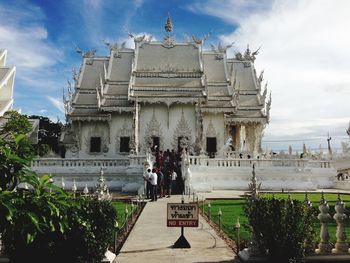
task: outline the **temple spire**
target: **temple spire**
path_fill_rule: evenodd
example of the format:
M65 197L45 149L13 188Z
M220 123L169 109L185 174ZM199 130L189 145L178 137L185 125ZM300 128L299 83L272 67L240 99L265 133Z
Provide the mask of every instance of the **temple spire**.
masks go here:
M169 12L168 14L165 25L164 27L166 32L169 33L173 31L173 26Z

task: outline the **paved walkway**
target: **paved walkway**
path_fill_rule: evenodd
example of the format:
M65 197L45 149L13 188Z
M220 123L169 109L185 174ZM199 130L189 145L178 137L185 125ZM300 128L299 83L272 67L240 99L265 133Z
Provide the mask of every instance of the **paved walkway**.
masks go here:
M151 262L179 262L183 263L192 262L234 262L234 253L227 245L204 220L201 216L198 228L185 228L185 236L191 245L191 249L173 249L172 245L177 240L180 235L180 228L176 227L166 227L166 211L168 202L176 203L180 202L181 196L173 196L170 198L164 198L160 199L156 202L148 202L132 231L116 259L114 263ZM188 202L188 197L185 202Z

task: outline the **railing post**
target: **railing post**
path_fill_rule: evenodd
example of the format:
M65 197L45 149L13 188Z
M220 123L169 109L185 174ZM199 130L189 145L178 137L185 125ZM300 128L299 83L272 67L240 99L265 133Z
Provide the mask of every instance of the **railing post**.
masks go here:
M133 222L134 218L134 205L132 200L131 202L131 219Z
M333 248L331 253L340 254L348 253L349 249L349 247L346 242L346 235L344 226L344 222L347 217L344 213L345 211L345 203L341 200L340 195L339 193L338 195L338 200L335 206L335 208L336 214L332 217L336 220L337 224L337 228L336 235L337 239L334 250Z
M328 223L331 218L330 214L328 213L329 211L329 206L326 200L325 200L323 192L322 191L322 195L319 207L320 214L319 212L318 219L319 219L321 223L320 238L321 239L317 249L314 251L318 254L326 254L330 253L332 248L329 241Z

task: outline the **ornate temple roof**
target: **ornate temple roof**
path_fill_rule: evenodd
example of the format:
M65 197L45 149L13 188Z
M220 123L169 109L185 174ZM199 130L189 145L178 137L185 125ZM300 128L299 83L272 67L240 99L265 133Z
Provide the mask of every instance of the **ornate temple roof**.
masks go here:
M263 72L257 76L254 66L254 61L259 51L251 52L248 46L244 54L239 53L233 58L227 58L226 50L233 45L224 46L220 43L217 47L212 45L210 50L204 50L203 43L205 39L201 40L194 38L190 41L177 42L172 34L173 26L169 16L165 26L166 34L163 41L153 41L152 37L144 35L136 36L129 34L135 42L135 49L126 48L124 43L120 45L116 43L106 43L110 51L109 56L100 57L96 55L94 50L86 52L79 50L83 57L83 62L79 73L74 73L75 85L75 92L69 96L64 98L68 115L77 118L90 115L107 114L115 111L119 112L132 111L133 105L135 101L147 103L164 103L168 106L174 103L195 103L200 100L203 112L224 113L227 122L240 118L254 119L258 122L268 122L269 109L271 102L267 102L266 95L266 87L262 90Z

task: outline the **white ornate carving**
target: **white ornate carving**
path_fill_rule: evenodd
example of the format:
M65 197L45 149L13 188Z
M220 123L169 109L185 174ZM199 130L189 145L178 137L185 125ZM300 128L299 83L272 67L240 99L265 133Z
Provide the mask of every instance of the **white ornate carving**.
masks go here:
M212 120L210 120L209 124L206 131L206 136L209 137L216 137L217 135L216 131L213 125Z
M147 124L145 133L143 149L146 153L148 148L149 149L152 145L153 144L152 137L159 137L159 146L160 150L163 150L164 143L164 139L162 135L162 131L161 124L157 119L155 115L155 111L153 108L153 112L152 117L149 123Z
M163 41L162 46L169 49L170 48L171 48L175 46L175 40L174 38L170 36L165 36L167 37L164 37Z
M217 47L211 44L210 45L213 52L215 52L216 56L217 61L218 60L222 60L223 59L225 54L226 54L227 49L231 48L233 44L232 42L230 45L223 46L221 42L220 41Z
M177 150L178 144L178 138L182 136L182 139L180 143L182 148L187 148L190 153L193 149L193 143L192 132L188 124L186 119L185 118L183 110L181 116L173 135L172 147Z
M146 97L144 98L138 98L138 101L142 103L153 104L157 104L164 103L169 107L173 104L194 104L199 99L197 98L187 98L175 97L169 98L171 97L166 98L158 97L159 98L152 97L154 98Z

